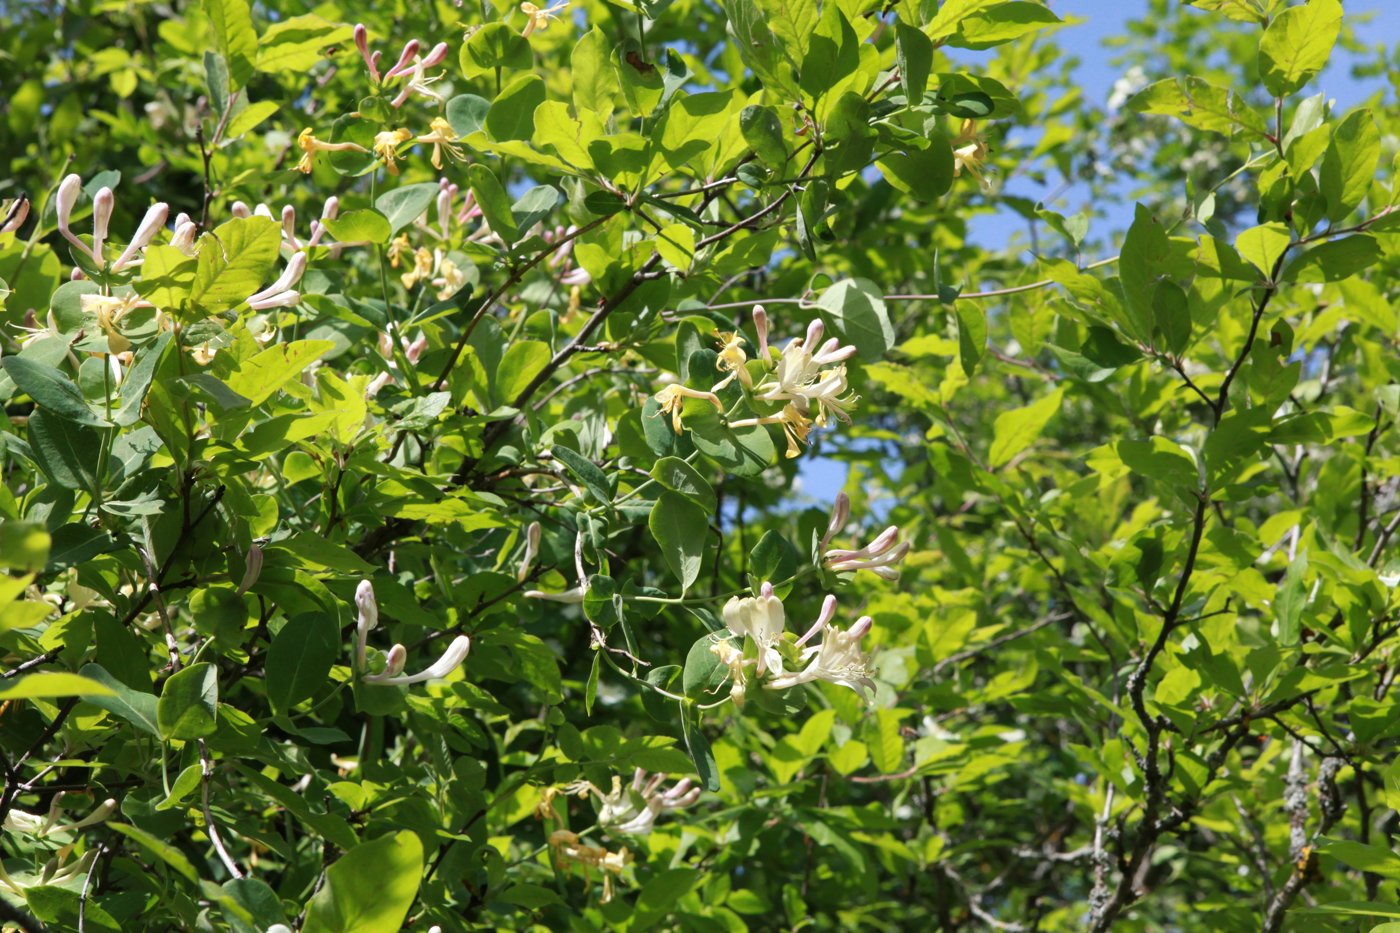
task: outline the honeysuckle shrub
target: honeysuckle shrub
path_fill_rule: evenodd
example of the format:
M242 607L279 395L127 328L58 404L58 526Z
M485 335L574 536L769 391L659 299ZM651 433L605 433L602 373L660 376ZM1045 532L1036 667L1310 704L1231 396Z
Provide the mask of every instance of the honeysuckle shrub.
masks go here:
M1400 917L1395 854L1400 476L1395 85L1351 108L1333 102L1344 49L1363 85L1392 61L1336 0L1153 0L1120 44L1122 79L1110 88L1075 83L1075 25L1046 3L991 0L637 0L633 3L102 3L0 7L2 464L0 503L0 925L7 929L307 931L653 929L1358 930ZM1004 244L969 235L988 216L1023 229Z

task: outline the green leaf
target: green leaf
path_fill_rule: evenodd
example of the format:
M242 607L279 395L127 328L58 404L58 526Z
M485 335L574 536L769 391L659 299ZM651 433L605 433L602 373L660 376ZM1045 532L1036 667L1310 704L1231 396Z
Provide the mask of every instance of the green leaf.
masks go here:
M533 63L533 55L528 40L520 35L518 31L502 22L493 22L479 27L462 46L459 55L459 62L465 77L471 78L486 74L494 74L497 69L529 69Z
M423 849L416 833L405 830L363 843L350 850L327 869L325 885L310 900L302 933L398 933L417 895L423 870Z
M440 189L437 183L420 183L396 188L386 192L378 197L375 203L375 209L389 221L389 234L385 239L397 233L421 216L435 200Z
M606 37L595 24L579 39L570 55L573 103L578 114L593 113L605 121L612 114L619 87L616 75L610 63L610 51Z
M508 196L500 182L489 168L479 163L473 163L466 169L471 189L491 229L507 244L514 244L519 238ZM430 185L435 191L437 185Z
M273 73L287 71L305 72L313 67L325 57L322 50L330 46L350 41L354 31L350 25L332 23L312 13L293 17L274 23L263 33L258 48L255 63L258 70Z
M198 872L188 858L178 849L149 832L131 825L110 821L104 827L129 838L177 872L192 884L198 884L199 880Z
M277 632L267 650L266 671L266 687L269 700L276 714L285 715L298 703L309 698L326 685L329 673L341 648L339 627L331 616L320 613L311 613L293 617Z
M189 301L198 264L197 259L187 256L175 246L151 245L146 248L139 278L133 285L138 293L157 307L173 311L180 308Z
M374 244L386 244L393 233L393 229L387 217L376 209L360 209L345 212L334 218L321 221L331 235L340 242L368 242ZM385 194L386 197L406 189L396 189ZM427 185L425 187L435 188L437 186Z
M517 77L502 89L492 103L486 117L485 127L488 134L494 141L529 140L534 132L534 111L546 98L545 84L541 78L533 74L525 74Z
M894 332L884 300L877 286L868 279L858 278L839 281L828 288L816 303L824 320L845 342L855 346L862 359L875 360L883 357L894 343Z
M1369 110L1358 110L1351 113L1335 128L1323 156L1318 178L1319 189L1326 203L1326 218L1335 223L1344 219L1365 199L1374 180L1381 153L1380 132Z
M1235 245L1241 256L1252 264L1267 277L1271 277L1276 263L1288 248L1291 241L1291 233L1285 225L1278 223L1268 223L1244 230L1236 238Z
M912 148L887 153L875 162L885 180L896 189L920 201L931 202L938 200L950 190L954 177L954 162L951 145L942 133L933 133L926 148Z
M650 474L662 487L683 496L702 508L707 513L715 513L717 506L716 496L709 482L684 460L674 457L663 457L653 465Z
M921 100L927 85L932 65L933 44L923 32L901 20L896 23L896 60L900 74L900 83L911 106Z
M904 757L904 743L900 731L901 714L898 710L883 708L877 710L873 721L869 723L866 738L871 760L880 771L887 774L902 770Z
M708 532L708 519L705 511L688 498L668 490L658 498L650 514L648 526L668 566L681 582L683 591L688 589L699 576Z
M447 103L446 116L457 135L466 137L484 129L487 112L489 112L490 102L476 95L464 94L452 97Z
M1037 2L1006 2L993 5L963 18L959 24L957 35L948 44L952 46L977 50L990 48L1013 40L1061 22L1049 8Z
M140 419L143 405L165 352L173 337L172 332L164 332L151 344L137 352L134 364L128 371L120 387L121 406L114 417L115 424L128 428Z
M210 22L219 51L227 64L228 74L234 89L242 87L253 72L253 63L258 51L258 39L254 31L248 3L244 0L204 0L203 9Z
M987 326L985 313L977 302L954 302L953 308L957 332L959 351L959 360L964 373L969 376L973 374L985 351L987 335Z
M1389 880L1400 881L1400 856L1387 846L1369 845L1348 840L1323 837L1318 843L1318 852L1336 859L1351 868L1371 872Z
M690 227L681 223L666 224L656 234L652 242L663 260L681 273L689 270L695 257L696 242L694 233Z
M1165 229L1155 216L1143 205L1137 204L1135 218L1125 237L1120 256L1120 281L1133 336L1144 342L1150 341L1154 317L1153 303L1159 278L1163 273L1171 255L1171 244Z
M1060 388L1027 406L1001 413L996 418L993 427L993 440L989 454L989 467L996 469L1007 464L1017 455L1029 447L1041 434L1052 417L1059 411L1065 390Z
M683 711L681 718L683 736L701 785L707 790L714 792L720 790L719 772L716 760L710 744L698 724L693 723L688 713Z
M0 566L23 573L36 572L45 569L49 558L51 537L42 523L27 521L5 520L0 522ZM9 629L9 625L0 624L0 632Z
M760 161L776 169L784 165L788 158L781 120L776 112L771 107L760 105L752 105L744 107L740 114L740 127L743 137Z
M775 529L768 529L751 550L749 556L749 573L752 579L758 583L767 582L778 584L789 580L796 574L799 556L797 550L788 539Z
M542 341L525 340L512 343L503 356L497 374L496 387L501 403L513 406L528 386L547 366L551 358L549 346Z
M213 664L202 662L185 668L172 675L166 682L157 705L157 721L162 736L167 739L187 740L205 737L213 733L217 727L218 682L217 670Z
M598 502L605 505L612 501L612 494L608 477L598 466L578 452L561 445L557 445L552 448L553 454L589 491Z
M1153 313L1156 331L1161 333L1164 347L1173 355L1180 356L1190 344L1192 325L1189 306L1189 299L1184 289L1171 279L1162 279L1158 283L1153 296Z
M115 692L109 687L97 681L81 675L63 672L41 672L21 676L0 686L0 700L14 700L67 697L112 696Z
M134 689L118 680L104 668L96 664L86 664L80 670L81 675L105 686L111 691L111 695L89 697L88 702L132 724L142 731L159 738L160 734L157 719L157 698L148 691Z
M28 441L39 468L48 479L65 488L97 493L100 485L98 471L103 436L97 430L38 410L30 416L28 428Z
M270 398L290 381L296 378L315 361L333 349L336 344L326 340L302 340L273 346L242 362L226 381L227 388L247 399L250 405L255 407Z
M171 784L170 789L166 796L155 805L154 809L159 812L171 809L177 806L199 785L202 774L202 764L197 763L190 765L183 769Z
M1272 21L1261 37L1258 54L1259 71L1266 88L1275 98L1295 93L1325 66L1340 33L1343 16L1342 5L1336 0L1309 0L1304 4L1286 9Z
M1291 647L1298 645L1301 635L1301 617L1307 602L1307 590L1303 579L1309 564L1306 553L1301 553L1289 563L1284 579L1280 584L1274 602L1277 637L1280 645Z
M729 668L722 664L712 648L717 642L713 634L706 634L693 643L687 653L682 674L682 688L685 695L700 702L710 702L714 700L714 695L729 676Z
M34 400L36 404L58 417L75 423L97 427L107 427L110 423L94 413L78 386L55 367L37 362L22 355L5 356L0 364L19 389Z
M1192 669L1184 666L1178 666L1167 672L1158 683L1154 693L1156 703L1168 706L1177 706L1187 701L1201 686L1201 675Z
M191 290L191 302L207 315L217 314L233 308L265 286L279 257L281 234L279 226L268 217L254 216L246 218L234 218L201 237L196 271Z

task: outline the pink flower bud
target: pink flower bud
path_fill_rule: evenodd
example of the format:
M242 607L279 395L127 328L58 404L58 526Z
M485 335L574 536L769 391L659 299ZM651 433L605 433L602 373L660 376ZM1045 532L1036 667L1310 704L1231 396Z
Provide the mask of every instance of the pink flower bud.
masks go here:
M168 215L168 204L159 201L148 209L128 246L113 264L112 269L117 272L135 260L137 256L150 242L157 232L163 228Z
M395 66L388 71L384 76L385 79L396 77L409 66L412 60L417 53L419 48L419 43L417 39L411 39L404 46L400 56Z
M235 200L230 207L230 212L235 218L244 219L251 217L252 213L247 204L239 200Z
M769 355L768 340L769 321L764 307L760 304L756 304L752 310L752 318L758 339L758 355L760 360L767 364Z
M873 625L873 620L871 616L867 615L859 618L847 633L848 637L854 640L859 640L865 636L871 629Z
M819 550L824 552L831 539L843 530L849 519L850 501L846 493L840 492L835 499L826 531L820 543Z
M0 233L16 232L23 225L29 213L30 203L27 198L21 198L0 227Z
M821 340L824 332L824 324L820 318L816 318L809 325L803 345L809 352L814 352Z
M75 174L70 174L63 179L56 193L55 210L57 226L60 234L85 255L93 257L92 249L71 232L70 225L71 215L82 189L81 178Z
M395 643L386 656L383 676L394 676L400 674L405 666L407 656L405 646Z
M449 45L445 42L440 42L431 50L426 58L422 62L422 67L426 69L440 64L446 57L449 50Z

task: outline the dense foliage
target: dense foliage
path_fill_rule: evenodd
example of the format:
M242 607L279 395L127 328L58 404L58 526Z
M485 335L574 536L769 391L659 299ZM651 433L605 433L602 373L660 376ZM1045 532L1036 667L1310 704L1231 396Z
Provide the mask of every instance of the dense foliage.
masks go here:
M8 414L0 431L0 928L388 932L400 929L1369 929L1399 915L1396 657L1400 639L1400 357L1400 195L1394 86L1349 110L1331 102L1324 65L1345 48L1363 79L1389 64L1335 0L1157 0L1121 41L1123 79L1111 89L1075 86L1072 23L1027 0L676 0L337 4L75 0L1 6L0 394ZM971 243L968 223L983 215L1022 219L1029 237L1004 250ZM1092 196L1079 214L1056 200L1070 187ZM1042 203L1008 193L1023 181L1048 191Z

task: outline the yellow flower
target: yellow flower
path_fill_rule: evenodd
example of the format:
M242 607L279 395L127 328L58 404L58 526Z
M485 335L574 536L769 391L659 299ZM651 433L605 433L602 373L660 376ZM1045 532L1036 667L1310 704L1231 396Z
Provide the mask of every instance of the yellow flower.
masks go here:
M80 301L81 309L85 312L95 314L97 319L97 325L107 336L109 352L115 354L122 353L131 348L131 343L118 329L118 324L128 311L137 306L140 296L134 293L119 298L99 295L82 295Z
M422 279L429 277L433 270L433 255L428 249L421 247L413 253L414 267L401 275L401 280L405 288L412 288Z
M527 22L522 32L522 37L528 37L537 29L542 31L548 28L551 21L558 18L568 5L569 0L561 0L563 1L547 8L542 8L531 2L522 2L520 6L521 11L527 15Z
M753 383L745 365L747 357L741 345L741 339L738 333L721 332L717 334L721 349L718 355L717 367L720 371L731 373L719 385L725 385L736 376L745 388L752 388Z
M983 136L976 131L975 122L969 118L963 121L958 135L953 142L953 152L955 167L955 176L961 176L964 170L976 180L984 193L991 192L991 185L984 173L985 164L989 154L989 149Z
M466 282L466 275L451 259L443 257L439 254L439 260L437 264L437 275L432 280L432 284L438 288L436 295L439 300L445 300L450 298L459 291Z
M396 176L399 172L396 162L398 146L412 138L412 132L405 127L394 130L380 132L374 137L373 152L382 159L389 174Z
M431 132L416 138L415 143L430 143L434 146L431 161L433 166L438 169L442 169L442 158L444 151L451 160L462 160L464 156L462 149L455 144L458 137L451 125L447 120L441 117L436 117L430 123Z
M674 431L679 434L684 430L682 415L685 399L693 398L711 402L719 413L723 413L723 406L713 392L706 392L689 388L679 384L674 384L665 387L654 396L660 407L660 413L670 414Z
M401 233L398 237L393 240L388 250L388 256L390 261L391 267L396 269L399 267L401 258L405 253L412 254L412 249L407 233Z
M299 135L295 144L301 149L303 154L296 167L301 173L309 173L313 170L314 154L319 151L353 151L368 152L361 146L352 142L332 143L324 142L315 137L311 128L307 126Z
M801 445L806 444L813 422L791 402L783 410L781 414L781 422L788 444L786 458L795 458L801 454Z

